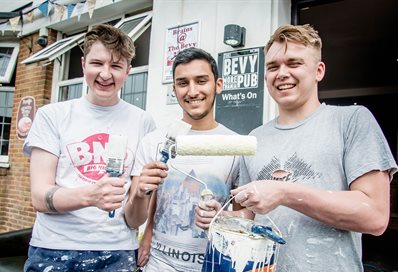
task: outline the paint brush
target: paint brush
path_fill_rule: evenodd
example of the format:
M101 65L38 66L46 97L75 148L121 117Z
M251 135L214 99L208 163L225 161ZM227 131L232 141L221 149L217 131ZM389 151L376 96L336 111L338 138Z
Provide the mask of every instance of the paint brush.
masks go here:
M106 172L110 174L111 177L117 177L123 174L124 170L124 159L126 155L127 147L127 136L115 135L110 134L107 145L105 149L106 159ZM113 218L115 214L115 211L109 212L109 218Z
M166 139L161 150L159 152L161 156L160 161L164 163L168 162L169 158L174 158L175 156L175 150L172 149L175 145L176 137L179 135L187 135L190 130L192 126L189 124L181 120L177 120L172 123L167 131L166 135ZM147 192L146 190L146 195L150 195L152 192L152 190L148 190Z
M271 227L258 224L251 220L241 218L229 217L219 217L216 222L223 225L229 229L239 232L246 233L252 233L260 235L280 244L285 244L286 242L281 236L274 231Z
M181 120L176 120L176 121L172 123L166 135L166 140L160 153L162 157L161 157L160 161L164 163L168 163L167 162L170 157L175 157L175 150L171 150L171 147L176 144L175 143L177 136L182 135L187 135L191 128L191 125Z

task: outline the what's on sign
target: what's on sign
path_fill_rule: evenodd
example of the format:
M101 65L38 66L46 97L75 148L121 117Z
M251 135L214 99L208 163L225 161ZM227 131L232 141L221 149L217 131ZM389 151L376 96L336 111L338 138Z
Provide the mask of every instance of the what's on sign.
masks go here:
M251 49L246 49L237 51L227 52L223 54L222 59L222 70L223 86L223 90L253 89L257 89L259 86L260 57L261 48L255 48Z
M264 56L262 47L252 48L220 53L218 57L219 68L223 81L223 90L221 94L217 96L217 105L240 106L246 105L249 106L257 106L262 105L264 86Z
M263 46L258 48L240 49L240 50L218 53L218 68L220 74L223 79L223 91L216 96L216 120L231 129L240 134L247 134L253 129L262 125L264 88L264 59Z

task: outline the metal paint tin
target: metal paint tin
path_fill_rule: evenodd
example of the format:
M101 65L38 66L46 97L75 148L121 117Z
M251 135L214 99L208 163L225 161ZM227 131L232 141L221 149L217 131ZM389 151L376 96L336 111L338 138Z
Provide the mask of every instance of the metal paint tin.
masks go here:
M273 241L261 235L256 234L240 226L250 225L253 221L248 219L226 217L220 216L214 220L209 229L209 240L203 265L202 272L245 272L249 271L262 272L274 272L275 268L278 245Z

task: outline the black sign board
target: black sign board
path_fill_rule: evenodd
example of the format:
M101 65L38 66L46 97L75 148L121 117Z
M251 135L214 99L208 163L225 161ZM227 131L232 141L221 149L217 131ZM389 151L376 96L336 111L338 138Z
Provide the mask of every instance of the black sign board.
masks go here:
M220 74L223 79L223 90L221 94L217 95L216 102L216 120L231 129L240 134L247 134L253 129L261 125L263 121L263 104L264 82L264 58L263 47L259 47L227 52L219 53L218 58L218 66Z

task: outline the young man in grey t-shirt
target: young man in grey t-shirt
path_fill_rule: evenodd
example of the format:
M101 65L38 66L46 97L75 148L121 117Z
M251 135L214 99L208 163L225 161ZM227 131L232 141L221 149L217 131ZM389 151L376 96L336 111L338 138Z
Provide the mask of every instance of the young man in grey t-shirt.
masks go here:
M325 65L321 60L321 51L322 43L317 31L308 25L300 26L287 25L278 28L272 36L265 49L266 79L268 91L278 105L279 116L273 120L251 132L258 139L258 148L255 156L246 156L241 164L240 187L231 192L237 202L244 207L245 215L250 217L250 211L255 220L266 224L269 218L279 227L287 244L280 247L276 271L363 271L361 260L361 232L380 236L387 228L389 217L389 186L393 175L397 170L397 166L382 132L372 114L365 108L361 106L338 107L321 104L318 98L318 83L323 79L325 72ZM209 218L200 217L200 211L197 215L200 226L207 227ZM216 204L212 201L199 207L216 208Z

